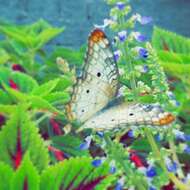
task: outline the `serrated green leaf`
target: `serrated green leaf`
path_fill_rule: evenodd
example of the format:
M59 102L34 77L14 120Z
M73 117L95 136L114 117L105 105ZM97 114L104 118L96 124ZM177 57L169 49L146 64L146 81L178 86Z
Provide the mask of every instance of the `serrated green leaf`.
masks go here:
M85 156L89 155L88 151L86 150L80 150L79 148L82 142L82 141L79 137L68 134L69 135L58 136L52 137L52 142L53 146L72 156L82 156L87 155Z
M23 102L26 101L27 97L27 95L17 90L11 88L3 84L4 85L2 85L6 92L13 98L14 98L15 101Z
M63 104L67 103L70 99L70 94L67 92L53 92L55 93L51 93L45 96L44 99L51 103L55 103L58 102Z
M40 189L52 190L52 189L56 190L63 189L61 190L72 189L76 189L80 187L80 189L94 189L100 184L102 184L102 189L106 189L111 183L114 179L114 176L109 174L109 165L106 163L104 163L100 166L95 168L92 164L92 159L88 157L80 157L78 158L72 158L68 160L66 160L48 168L47 170L42 173L41 180ZM104 180L108 178L111 178L108 180Z
M55 108L53 105L46 100L40 97L36 96L29 96L28 100L31 104L30 105L32 109L36 109L43 110L55 113L59 113L60 115L64 115L64 113Z
M0 189L3 190L10 190L11 188L10 189L11 184L11 180L13 175L13 169L8 165L2 162L0 162Z
M0 64L4 64L5 63L9 60L10 56L9 55L5 50L0 48Z
M29 154L26 153L22 162L20 166L16 172L15 173L11 181L11 190L19 190L23 189L32 190L39 190L40 178L37 170L30 159Z
M37 49L39 49L43 46L49 41L55 37L59 34L63 32L64 28L49 28L51 27L47 28L43 31L37 36L37 41L39 42L37 46Z
M51 80L45 83L34 89L33 90L31 93L33 95L45 96L49 94L50 92L54 90L54 89L57 85L60 80L61 79L53 79L55 80Z
M146 140L148 139L139 139L138 141L134 141L132 145L131 144L131 149L133 149L139 151L147 151L147 152L151 151L151 148L148 141Z
M154 27L154 30L152 39L152 43L154 47L157 50L164 50L173 52L178 53L186 54L190 54L190 39L176 34L172 32L167 31L158 27Z
M14 168L17 168L22 160L26 152L29 152L31 159L31 160L40 172L41 171L46 167L47 167L49 160L48 152L44 145L43 141L38 133L38 129L34 124L34 123L30 121L28 114L27 114L25 106L20 105L16 107L14 113L0 132L0 152L3 152L0 157L0 161L2 161L8 164Z

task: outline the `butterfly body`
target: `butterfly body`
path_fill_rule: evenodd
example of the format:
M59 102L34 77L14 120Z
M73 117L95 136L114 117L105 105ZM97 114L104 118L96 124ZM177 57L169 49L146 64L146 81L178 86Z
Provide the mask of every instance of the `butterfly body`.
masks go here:
M71 100L67 107L67 113L70 120L76 120L82 124L82 128L91 128L97 131L106 130L110 130L120 128L124 128L132 125L136 126L143 125L162 126L170 124L175 118L169 113L163 111L160 106L154 104L150 105L150 104L145 105L139 104L127 104L123 101L118 104L110 106L107 106L110 102L112 100L115 98L118 91L119 84L118 80L119 76L118 72L118 68L114 60L112 52L110 47L109 42L104 33L104 32L99 29L95 29L90 35L88 42L88 47L87 54L81 77L77 79L75 86L73 88L73 92Z

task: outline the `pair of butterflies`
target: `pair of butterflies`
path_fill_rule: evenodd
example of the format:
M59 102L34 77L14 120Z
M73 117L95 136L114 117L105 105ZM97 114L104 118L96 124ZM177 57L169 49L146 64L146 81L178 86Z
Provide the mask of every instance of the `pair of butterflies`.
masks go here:
M87 53L83 70L82 75L77 81L73 88L73 92L70 103L67 106L67 113L70 120L76 120L82 123L82 128L90 128L96 131L102 131L121 128L125 128L128 126L138 126L142 125L161 126L168 125L174 120L174 116L169 113L163 111L160 106L153 104L133 104L129 105L124 102L122 102L116 105L107 106L111 100L115 98L118 92L119 84L118 77L119 79L119 74L117 65L114 60L112 51L111 50L109 42L104 32L99 29L95 29L89 36Z

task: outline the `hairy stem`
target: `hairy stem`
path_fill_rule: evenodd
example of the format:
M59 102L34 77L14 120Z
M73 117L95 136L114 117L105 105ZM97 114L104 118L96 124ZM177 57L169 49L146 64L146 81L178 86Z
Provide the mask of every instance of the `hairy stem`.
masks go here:
M112 159L122 167L125 174L126 174L127 180L133 181L132 182L132 184L136 186L138 190L146 190L147 188L147 183L142 179L139 180L135 174L133 170L130 166L128 162L127 164L126 158L125 151L122 152L118 147L116 143L113 142L110 138L108 134L106 134L104 135L104 139L106 142L106 150L108 150L108 156Z
M168 171L164 163L164 160L154 139L152 135L152 134L148 128L145 128L145 132L150 145L151 145L152 150L154 154L158 161L158 163L167 175L170 180L175 184L175 186L181 190L187 190L190 188L188 187L183 183L172 173Z

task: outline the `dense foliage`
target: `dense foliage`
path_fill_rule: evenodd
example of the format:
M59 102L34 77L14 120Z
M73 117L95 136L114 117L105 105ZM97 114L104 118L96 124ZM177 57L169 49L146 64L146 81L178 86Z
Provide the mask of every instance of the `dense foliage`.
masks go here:
M142 126L138 128L129 128L116 134L111 131L105 133L86 130L77 133L79 125L68 121L65 108L70 99L72 87L76 80L77 71L80 71L85 53L86 45L82 46L78 51L62 47L49 48L49 42L62 33L65 29L53 27L42 19L31 25L18 26L8 23L1 23L0 30L2 37L0 44L0 178L0 190L42 190L46 189L53 190L69 190L134 189L142 190L167 189L175 189L188 190L190 183L190 148L188 144L190 140L189 120L190 88L189 66L190 60L190 39L178 35L155 27L152 38L152 43L148 42L146 36L136 31L136 25L143 25L151 23L151 18L131 13L131 8L127 0L107 0L106 2L111 6L110 17L104 20L104 24L98 27L105 29L110 28L116 37L113 39L114 57L119 67L121 88L120 95L124 96L126 102L159 103L163 108L176 116L176 120L172 125L165 128Z

